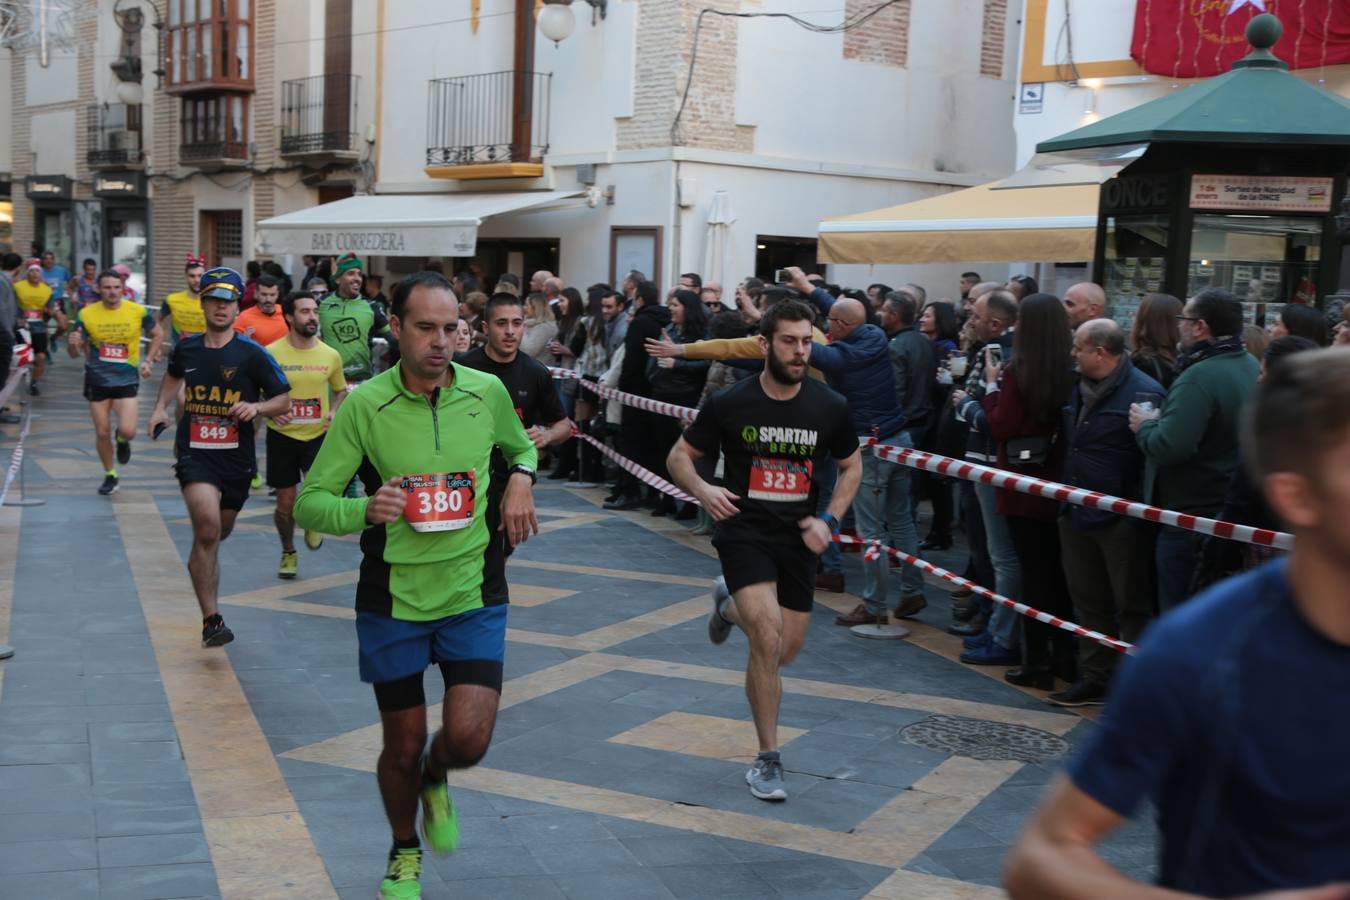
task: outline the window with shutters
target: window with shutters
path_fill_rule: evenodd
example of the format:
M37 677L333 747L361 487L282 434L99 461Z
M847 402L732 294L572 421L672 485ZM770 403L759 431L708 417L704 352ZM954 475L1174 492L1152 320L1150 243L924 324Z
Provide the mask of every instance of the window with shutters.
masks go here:
M254 85L252 16L253 0L166 0L165 32L166 90L175 93L224 88L251 91Z

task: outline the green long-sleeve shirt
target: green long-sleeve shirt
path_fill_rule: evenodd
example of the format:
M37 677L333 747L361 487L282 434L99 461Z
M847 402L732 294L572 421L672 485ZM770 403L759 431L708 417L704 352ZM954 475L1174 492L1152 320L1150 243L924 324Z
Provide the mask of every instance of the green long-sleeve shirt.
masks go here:
M453 382L429 397L409 391L401 379L401 364L364 383L341 405L294 506L294 518L301 527L333 535L361 532L362 563L355 607L400 619L423 621L447 616L482 606L483 557L489 538L486 522L492 446L500 446L510 465L537 466L537 454L499 378L452 364ZM407 502L404 515L388 525L368 525L365 516L368 498L345 498L344 490L355 474L361 477L369 496L393 476L402 477Z

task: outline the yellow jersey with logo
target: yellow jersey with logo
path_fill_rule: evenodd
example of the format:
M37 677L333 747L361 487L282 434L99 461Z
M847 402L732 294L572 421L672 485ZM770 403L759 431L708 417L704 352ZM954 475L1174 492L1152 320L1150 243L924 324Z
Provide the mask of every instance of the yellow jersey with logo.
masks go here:
M139 384L140 340L142 332L154 328L154 319L147 307L123 299L115 309L111 309L101 301L83 306L77 316L77 326L87 339L86 379L89 384L100 387L124 387Z
M200 300L186 291L181 291L167 295L165 299L165 306L172 321L172 325L180 338L204 333L206 329L205 319Z
M307 441L320 437L326 432L332 391L345 391L346 385L341 356L335 349L319 340L312 349L300 349L293 346L286 337L269 344L265 348L281 369L290 385L291 406L289 423L281 426L269 419L267 423L269 428L296 440Z
M46 317L53 295L52 288L43 281L34 286L26 278L12 284L17 298L21 322L31 333L46 334Z

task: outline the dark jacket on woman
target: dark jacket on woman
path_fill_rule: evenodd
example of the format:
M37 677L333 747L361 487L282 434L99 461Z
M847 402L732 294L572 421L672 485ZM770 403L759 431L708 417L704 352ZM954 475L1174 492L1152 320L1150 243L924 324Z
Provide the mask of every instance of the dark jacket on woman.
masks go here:
M1130 358L1134 367L1157 382L1165 389L1169 388L1176 377L1177 373L1175 362L1150 351L1137 351Z
M711 363L711 360L691 359L676 357L672 368L661 368L655 359L650 360L648 367L648 376L652 389L652 396L668 400L674 398L682 400L682 405L695 406L701 396ZM674 344L685 344L704 339L705 335L686 335L682 328L671 328L666 330Z
M1059 415L1047 421L1037 421L1025 407L1019 391L1015 369L1005 368L1000 378L999 390L985 393L981 401L990 436L997 441L997 467L1045 480L1058 481L1064 458L1064 442L1061 438L1061 423ZM1057 519L1059 505L1057 501L1001 488L997 493L997 510L999 514L1048 521ZM1039 444L1048 450L1043 464L1029 464L1011 458L1008 442L1027 438L1041 438L1040 442L1032 441L1026 443Z
M1064 412L1063 430L1066 455L1061 480L1066 484L1130 500L1143 500L1144 457L1129 426L1129 409L1137 393L1163 394L1164 390L1158 382L1136 368L1128 358L1123 358L1116 371L1094 387L1091 383L1077 385ZM1112 512L1065 504L1073 525L1076 529L1090 529L1110 525L1120 519Z
M670 322L670 313L668 308L654 303L645 305L637 310L627 328L624 339L625 351L619 378L619 390L645 397L652 396L650 382L647 375L649 357L645 348L646 338L657 339Z

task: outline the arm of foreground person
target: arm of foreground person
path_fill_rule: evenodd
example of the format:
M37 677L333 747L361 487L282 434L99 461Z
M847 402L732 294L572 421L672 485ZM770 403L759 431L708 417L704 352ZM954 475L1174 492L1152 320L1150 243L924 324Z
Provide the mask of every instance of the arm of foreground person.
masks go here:
M343 402L324 438L323 443L296 499L293 514L296 523L302 528L336 536L359 532L368 525L367 515L368 497L346 498L344 492L367 455L359 437L365 426L359 421L365 412L359 401ZM383 473L377 475L383 481Z
M1197 900L1201 896L1133 881L1114 869L1097 854L1094 846L1122 824L1125 819L1075 786L1069 778L1060 775L1004 863L1003 882L1011 900ZM1277 891L1248 896L1247 900L1350 900L1350 884L1333 884L1314 888Z
M721 521L735 516L739 511L734 502L741 498L724 487L709 484L698 475L693 462L706 454L683 436L676 441L667 458L667 467L672 479L676 484L695 497L714 520ZM696 440L701 439L696 432Z

